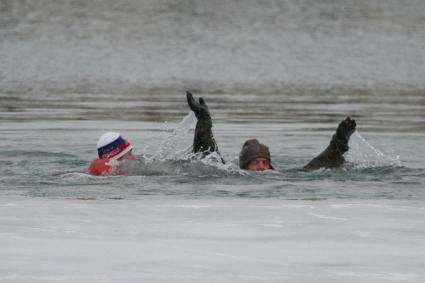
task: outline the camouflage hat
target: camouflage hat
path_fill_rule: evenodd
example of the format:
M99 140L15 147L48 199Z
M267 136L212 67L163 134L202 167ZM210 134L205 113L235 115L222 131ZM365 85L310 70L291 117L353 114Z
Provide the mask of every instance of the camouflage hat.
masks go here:
M251 139L249 140L248 140L243 144L242 149L239 155L239 165L241 169L247 169L249 163L253 160L258 157L262 157L268 160L270 165L270 169L274 169L272 165L271 164L271 160L269 148L265 145L264 144L260 144L258 140L256 139Z

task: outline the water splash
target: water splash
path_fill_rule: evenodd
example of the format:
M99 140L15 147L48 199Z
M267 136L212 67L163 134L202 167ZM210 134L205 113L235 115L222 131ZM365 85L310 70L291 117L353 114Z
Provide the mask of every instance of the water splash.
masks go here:
M246 171L241 169L233 162L228 161L224 163L222 161L222 156L216 152L213 152L206 156L203 156L202 153L197 153L190 157L191 161L196 164L197 162L199 165L199 162L208 167L215 168L214 171L220 170L225 172L230 175L236 174L237 175L246 175Z
M392 157L383 153L383 152L369 143L366 139L362 137L357 130L353 135L350 142L350 150L347 159L349 162L353 163L359 168L381 167L390 166L401 167L402 165L400 160L400 156Z
M195 128L196 120L195 115L191 112L186 116L182 120L173 131L170 136L165 139L162 144L158 150L153 156L149 157L145 157L147 161L160 160L175 160L188 159L189 156L192 155L191 151L193 140L193 135L190 131Z

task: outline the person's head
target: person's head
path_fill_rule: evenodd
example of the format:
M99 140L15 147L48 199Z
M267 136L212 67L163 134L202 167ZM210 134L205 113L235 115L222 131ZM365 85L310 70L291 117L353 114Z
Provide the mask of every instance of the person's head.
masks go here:
M239 155L239 165L241 169L249 170L254 171L262 171L270 169L274 169L271 164L271 160L269 148L265 144L260 144L257 139L250 139L243 144L242 149Z
M118 160L116 161L125 160L134 160L136 159L132 152L132 147L130 143L126 140L118 133L111 132L107 132L100 137L97 146L98 155L100 159L112 160L113 161Z

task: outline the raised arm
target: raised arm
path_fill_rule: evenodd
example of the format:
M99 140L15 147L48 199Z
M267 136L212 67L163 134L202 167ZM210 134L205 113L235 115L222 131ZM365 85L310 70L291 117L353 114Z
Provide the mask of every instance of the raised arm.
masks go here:
M349 150L348 142L350 137L355 130L356 126L356 121L348 117L339 124L335 134L333 135L329 145L323 152L309 162L303 169L306 171L311 171L316 170L322 168L332 168L337 167L343 164L345 160L343 154Z
M218 152L218 148L212 133L212 120L209 112L208 107L205 101L202 97L199 98L199 102L196 101L191 93L187 90L186 95L188 104L190 108L195 114L197 121L194 138L193 147L193 152L203 152L205 156L212 152ZM223 164L225 162L222 160Z

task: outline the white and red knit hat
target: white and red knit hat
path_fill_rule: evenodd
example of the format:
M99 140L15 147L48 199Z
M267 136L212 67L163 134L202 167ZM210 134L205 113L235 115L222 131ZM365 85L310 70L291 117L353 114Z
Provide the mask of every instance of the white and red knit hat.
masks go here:
M100 159L116 160L123 156L132 149L131 144L126 140L118 133L111 132L107 132L100 137L97 144L97 148L98 154Z

